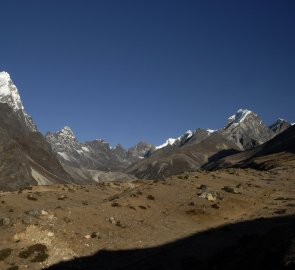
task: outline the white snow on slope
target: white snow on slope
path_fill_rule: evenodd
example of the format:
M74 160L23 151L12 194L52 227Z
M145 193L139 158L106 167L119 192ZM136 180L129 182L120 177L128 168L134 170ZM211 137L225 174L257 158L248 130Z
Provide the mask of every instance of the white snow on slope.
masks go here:
M156 146L156 149L160 149L167 146L168 145L173 145L177 139L172 138L168 138L170 139L166 140L166 142L158 146Z
M70 161L71 159L68 155L67 153L63 152L59 152L57 153L65 159Z
M231 116L228 120L229 120L235 123L240 123L244 121L248 115L252 113L252 111L245 109L239 109L236 114Z
M166 142L158 146L156 146L156 148L157 150L167 146L170 145L172 145L179 141L183 140L183 139L187 140L191 137L192 137L194 133L190 130L189 130L182 135L175 139L176 138L170 138L165 141Z
M0 103L5 103L9 105L15 112L23 114L24 118L25 118L26 126L32 131L36 132L37 128L31 117L24 111L24 108L17 88L13 83L9 74L8 73L3 71L4 72L0 72Z
M19 110L24 110L21 100L18 90L11 80L10 75L6 72L0 72L0 102L2 103L6 103L16 111Z
M217 131L218 130L207 129L206 131L210 134L211 134Z

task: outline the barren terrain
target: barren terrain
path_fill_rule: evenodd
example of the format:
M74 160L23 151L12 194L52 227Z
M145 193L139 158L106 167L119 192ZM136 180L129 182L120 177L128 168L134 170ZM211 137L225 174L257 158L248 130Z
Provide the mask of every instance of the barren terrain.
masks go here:
M17 192L0 192L0 270L27 269L43 269L67 260L67 263L57 265L52 269L134 269L185 269L195 269L190 267L195 266L194 255L198 258L198 264L207 265L210 258L227 247L235 244L242 237L249 234L266 234L273 223L263 226L255 226L255 233L244 228L239 234L226 238L227 231L224 226L257 220L262 222L284 216L289 217L284 223L289 229L295 210L295 183L294 178L295 162L291 161L283 166L264 172L251 169L227 169L211 172L200 171L178 175L163 181L154 181L150 180L140 181L111 182L85 186L71 185L36 186ZM199 234L203 239L194 241L194 248L189 251L196 255L188 254L185 244L181 244L183 240L191 237ZM158 255L166 252L171 258L172 265L164 263L165 259ZM121 256L119 251L132 251L136 252L143 251L136 255ZM220 235L212 237L211 230L220 230ZM178 251L176 256L168 252L169 248ZM91 259L75 259L92 255ZM189 266L185 263L189 257Z

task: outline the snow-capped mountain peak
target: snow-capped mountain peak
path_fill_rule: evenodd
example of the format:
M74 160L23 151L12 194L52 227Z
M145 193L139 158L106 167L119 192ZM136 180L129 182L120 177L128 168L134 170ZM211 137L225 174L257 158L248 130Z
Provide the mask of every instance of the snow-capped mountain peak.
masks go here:
M165 147L169 145L173 145L177 143L178 142L182 142L186 141L194 135L194 134L195 133L190 130L187 131L182 135L175 139L176 138L169 138L162 144L158 146L156 146L156 148L157 150Z
M19 110L24 110L21 100L17 87L14 85L10 77L10 75L6 72L0 72L0 102L2 103L6 103L12 108L16 111Z
M173 145L177 139L172 138L168 138L164 143L158 146L156 146L156 148L157 150L167 146L169 145Z
M229 117L228 121L229 123L233 123L237 124L242 122L251 114L253 114L253 112L247 109L239 109L236 114L231 116L232 117Z
M275 135L277 135L285 130L291 126L292 124L285 120L281 118L278 118L278 120L274 122L274 123L269 126L269 129L273 131Z
M25 122L24 123L30 131L36 132L37 128L31 117L24 111L24 108L17 88L14 84L8 72L2 71L4 72L0 72L0 103L4 103L8 105L18 116L20 120Z
M58 133L60 135L65 137L69 137L73 139L75 139L75 136L73 132L69 126L65 126L65 127L61 129Z
M194 133L190 130L189 130L178 139L188 139L193 136Z
M217 131L217 130L210 129L206 129L206 132L207 130L208 134L211 134Z
M225 126L221 131L225 137L233 142L239 147L243 150L252 148L265 142L272 138L274 135L273 131L268 127L264 125L260 117L255 113L247 109L239 109L236 114L228 118L227 124Z

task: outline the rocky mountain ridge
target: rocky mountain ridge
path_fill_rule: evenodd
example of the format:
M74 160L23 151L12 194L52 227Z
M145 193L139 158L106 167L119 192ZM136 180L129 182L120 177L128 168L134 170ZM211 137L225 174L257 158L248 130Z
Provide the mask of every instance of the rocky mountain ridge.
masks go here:
M72 181L71 177L64 170L43 135L30 125L28 125L28 119L22 110L16 109L9 103L0 103L0 186L0 190L15 190L26 187L30 185L40 185L58 183L67 183Z
M11 79L10 75L6 72L0 72L0 103L8 104L11 109L12 109L14 113L20 120L25 122L25 126L29 129L28 130L36 132L37 131L37 127L33 121L33 120L25 111L17 88Z
M32 119L25 111L17 88L12 81L9 74L5 72L0 72L0 131L1 135L0 148L2 155L0 159L0 188L5 187L12 189L28 185L58 183L62 182L86 183L116 179L137 179L133 176L145 179L149 178L160 179L185 171L194 171L207 163L237 152L251 149L268 141L293 125L282 119L278 119L275 123L267 127L255 112L245 109L241 109L234 115L229 118L224 128L217 130L203 129L199 128L194 131L189 130L175 139L170 138L158 147L141 141L133 147L126 149L121 145L112 148L106 141L100 139L81 143L77 139L72 130L67 126L55 133L49 132L44 137L38 130Z
M119 145L113 148L106 141L99 139L82 143L79 142L71 129L67 126L55 133L48 132L45 137L51 145L53 150L56 152L61 163L73 167L93 170L112 171L119 171L124 169L143 158L146 153L155 147L144 142L140 142L132 148L126 149Z
M180 139L167 141L167 145L157 150L148 158L130 166L125 172L132 174L139 178L148 179L163 179L178 173L189 171L195 171L209 163L244 150L251 149L257 146L262 145L290 127L291 124L281 119L278 120L269 127L265 125L256 113L246 109L239 109L237 113L229 118L224 128L214 131L210 131L202 129L198 129L193 133L188 133L191 135L183 138L189 138L181 143Z

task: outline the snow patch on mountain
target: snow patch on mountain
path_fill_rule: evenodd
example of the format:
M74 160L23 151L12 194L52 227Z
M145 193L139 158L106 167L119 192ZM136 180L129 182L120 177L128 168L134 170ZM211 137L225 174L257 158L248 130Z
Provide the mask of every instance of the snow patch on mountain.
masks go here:
M2 103L6 103L16 111L19 110L24 110L21 100L17 87L14 85L11 79L9 74L6 72L0 72L0 102Z
M236 114L231 116L231 117L228 118L228 122L234 125L236 125L245 121L247 117L251 114L253 114L253 112L247 109L239 109Z
M156 150L163 148L169 145L173 145L179 142L183 142L186 141L194 135L194 134L195 133L190 130L189 130L182 135L175 139L176 138L171 138L167 139L164 143L158 146L156 146Z
M169 145L173 145L176 141L178 139L170 138L168 139L162 144L158 146L156 146L156 148L157 150L167 146Z
M209 133L207 134L211 134L217 131L218 130L209 129L205 130Z
M17 88L13 83L9 74L8 73L3 71L4 72L0 72L0 103L5 103L9 105L14 111L16 113L20 116L25 123L26 126L32 131L37 131L37 128L32 119L24 110L24 108Z

